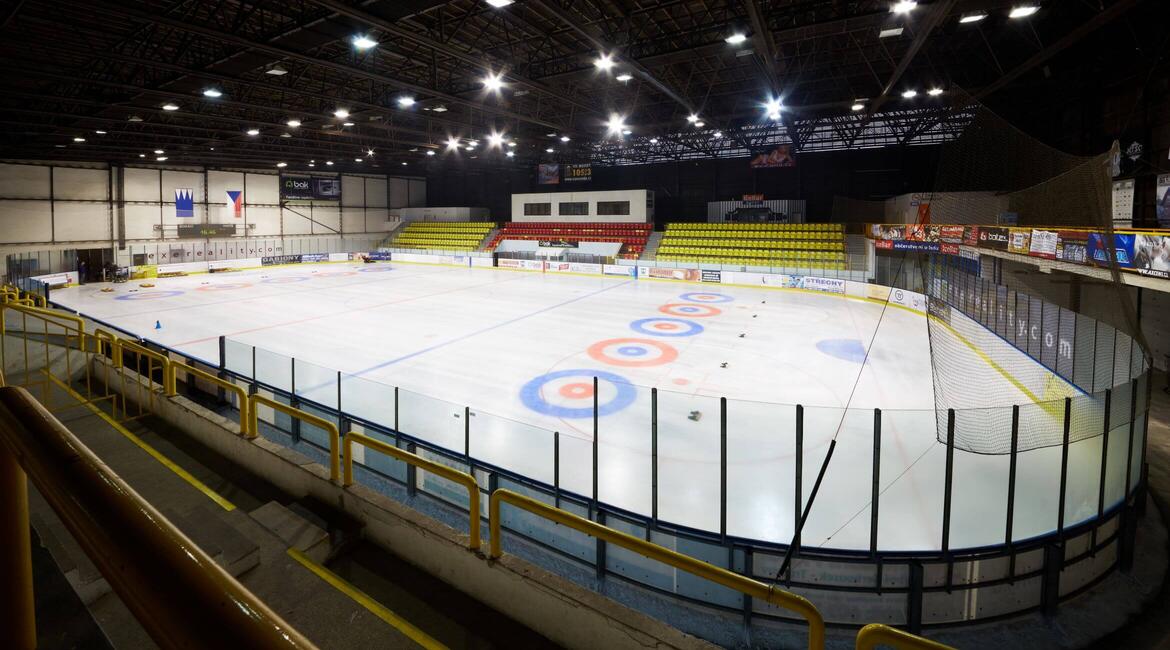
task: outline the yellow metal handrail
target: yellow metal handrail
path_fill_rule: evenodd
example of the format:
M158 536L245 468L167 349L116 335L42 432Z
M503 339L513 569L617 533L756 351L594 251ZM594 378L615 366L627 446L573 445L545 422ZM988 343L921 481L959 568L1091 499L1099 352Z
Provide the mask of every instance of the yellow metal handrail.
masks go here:
M876 623L867 625L860 630L856 639L856 650L872 650L881 644L902 650L956 650L952 647L911 634L886 625Z
M357 443L460 484L467 488L469 495L469 548L474 551L481 547L480 532L480 502L479 486L474 477L470 474L427 459L371 437L350 431L344 438L344 465L343 486L347 487L353 484L353 461L352 444Z
M498 489L491 494L489 505L490 558L501 557L500 504L507 503L549 520L602 540L622 547L651 559L668 565L796 613L803 617L809 624L809 650L824 649L825 629L823 617L812 603L803 597L774 587L630 535L617 531L585 518L554 507L537 500L506 489Z
M165 396L171 396L175 394L174 388L173 367L171 359L166 355L149 349L126 339L117 339L117 345L120 351L116 362L120 368L123 361L125 350L159 362L163 372L163 379L162 384Z
M97 341L96 353L104 355L104 344L109 344L113 362L115 368L121 368L123 364L122 359L121 348L119 344L120 339L115 335L99 328L94 330L90 338Z
M76 327L80 335L85 335L85 326L84 322L80 317L50 309L37 307L31 305L7 303L3 304L2 308L14 309L16 311L41 317L56 318L67 321ZM54 323L62 328L67 326L62 323Z
M264 405L297 419L326 430L330 439L330 480L339 481L340 453L340 435L336 424L322 418L312 415L258 394L253 394L248 397L248 421L247 438L254 438L258 436L258 413L257 405Z
M156 643L161 647L314 649L313 644L231 576L106 465L22 387L0 388L0 549L0 603L0 647L27 650L37 647L27 487L30 480L58 515L63 524Z
M183 371L209 382L225 390L233 392L237 398L241 434L246 436L249 432L248 423L248 397L246 391L240 386L207 372L180 361L172 361L170 379L171 383L168 389L168 395L177 395L176 376L178 371Z

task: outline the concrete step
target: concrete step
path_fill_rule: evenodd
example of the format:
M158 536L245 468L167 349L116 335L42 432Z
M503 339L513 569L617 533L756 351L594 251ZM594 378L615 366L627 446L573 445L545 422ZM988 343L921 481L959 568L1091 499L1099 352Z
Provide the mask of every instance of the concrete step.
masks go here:
M30 522L40 535L42 545L47 549L60 570L81 601L88 606L106 594L111 592L112 588L94 564L77 543L61 521L54 516L43 517L35 512L30 514Z
M247 537L209 508L199 505L184 514L166 510L162 513L186 534L205 552L231 575L238 577L258 565L260 561L260 552L259 545Z
M271 501L250 513L251 518L282 540L290 547L296 548L318 563L323 563L328 557L331 547L329 534L325 530L309 521L303 516L293 511L276 501Z

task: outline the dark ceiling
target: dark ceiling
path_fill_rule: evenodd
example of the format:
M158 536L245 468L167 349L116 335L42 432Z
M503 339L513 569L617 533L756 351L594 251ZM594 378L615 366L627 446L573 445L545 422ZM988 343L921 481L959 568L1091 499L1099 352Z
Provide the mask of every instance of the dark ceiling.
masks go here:
M482 1L295 0L247 2L236 0L12 0L0 6L0 68L4 81L0 104L0 158L152 162L161 148L170 164L271 168L282 160L295 169L333 159L336 169L387 169L406 163L409 171L475 156L485 164L522 164L547 159L628 162L744 154L774 143L789 143L799 150L914 144L945 139L948 111L965 92L983 98L1012 85L1025 84L1056 57L1098 31L1132 29L1131 12L1142 0L1048 0L1030 18L1008 19L1014 1L948 0L921 2L908 14L892 14L890 0L819 1L767 0L520 0L499 10ZM488 145L492 131L517 141L514 161ZM606 122L616 112L633 132L624 138L607 137ZM761 104L773 95L783 99L782 119L768 120ZM476 150L447 151L451 137L481 140ZM601 51L613 55L616 67L601 73L593 63ZM503 72L502 92L485 91L483 77ZM380 42L361 52L350 41L359 34ZM989 14L979 22L962 24L959 17L976 11ZM723 41L736 30L749 36L741 45ZM685 120L693 111L707 124L698 130ZM881 29L901 26L901 35L879 38ZM934 85L947 91L934 98L924 92ZM397 103L405 95L417 101L407 109ZM223 92L217 99L202 95L208 87ZM912 100L900 96L909 87L920 91ZM349 109L345 120L333 116L337 108ZM274 65L288 73L268 74ZM862 97L863 110L850 109Z

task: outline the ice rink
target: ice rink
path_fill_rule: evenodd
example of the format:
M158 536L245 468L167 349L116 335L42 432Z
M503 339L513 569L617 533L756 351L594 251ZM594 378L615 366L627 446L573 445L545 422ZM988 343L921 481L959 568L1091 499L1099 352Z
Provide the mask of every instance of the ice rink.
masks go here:
M469 406L472 456L553 483L553 431L560 432L560 486L584 496L592 493L593 377L598 377L598 491L601 501L642 514L651 514L651 391L657 386L659 519L710 531L720 531L720 399L727 398L727 533L731 536L788 543L795 528L796 404L804 405L803 498L807 499L831 439L838 444L803 535L804 545L843 549L869 549L875 407L881 408L879 549L891 550L939 549L942 524L945 448L937 440L926 315L876 301L805 291L425 265L379 263L306 265L154 280L155 288L141 288L141 281L53 290L53 302L217 365L220 334L229 337L228 368L251 364L249 346L258 346L256 376L276 386L288 381L290 356L297 358L297 394L333 406L337 400L336 370L342 372L342 409L390 426L393 422L392 385L400 388L399 425L403 432L463 452L463 408ZM951 548L1003 543L1009 459L956 451ZM1047 448L1021 454L1013 538L1025 539L1055 528L1061 449ZM1072 445L1066 512L1070 524L1096 514L1100 439ZM1025 405L1037 397L971 351L972 391L995 381L995 394ZM1059 396L1076 394L1074 387L1057 385Z

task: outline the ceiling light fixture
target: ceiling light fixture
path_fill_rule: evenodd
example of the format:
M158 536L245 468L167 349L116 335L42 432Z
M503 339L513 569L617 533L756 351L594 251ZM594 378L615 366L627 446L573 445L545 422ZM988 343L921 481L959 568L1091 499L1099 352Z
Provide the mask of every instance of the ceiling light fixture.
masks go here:
M627 82L633 79L632 75L626 73L615 76L615 80L622 82Z
M287 166L287 163L283 162L278 162L276 165L276 167L281 168L283 168Z
M983 21L989 15L984 11L977 11L961 15L958 23L965 24Z
M454 150L458 149L459 143L458 139L454 137L449 137L446 143L449 150Z
M334 111L333 115L339 119L344 119L349 117L349 111L344 108L339 108Z
M632 130L628 129L623 129L622 132L623 135L630 135L632 134Z
M915 97L917 95L917 91L913 89L907 89L902 93L901 97L908 99Z
M550 147L549 147L544 150L548 153L554 153L554 148Z
M933 87L927 91L927 94L931 96L938 96L944 93L942 88L937 87Z
M623 117L615 113L610 115L610 117L607 123L607 129L610 134L616 134L621 132L626 129Z
M861 103L855 103L851 106L851 110L855 112L860 111L864 109L864 105Z
M613 58L608 54L601 54L598 58L594 60L594 64L599 70L606 71L610 70L614 65Z
M427 156L432 156L436 155L436 152L433 150L429 150L425 152Z
M246 131L246 134L250 136L256 136L260 134L260 130L258 129L253 128Z
M397 99L397 102L400 108L408 108L414 105L416 101L413 97L407 96L403 96Z
M511 151L509 151L505 153L506 157L512 158L515 156L515 152Z
M157 149L153 152L157 155L161 155L165 153L165 151L161 149Z
M652 138L649 140L650 144L656 144L660 141L656 138Z
M329 160L330 161L326 161L326 165L329 166L330 166L334 165L333 161Z
M696 128L702 128L705 126L705 122L704 122L700 120L700 121L695 122L694 124Z
M162 109L166 111L175 111L179 110L179 106L173 103L167 103L162 106Z
M345 127L351 127L355 125L355 123L350 121L348 121L341 124Z
M355 35L352 39L353 46L360 51L368 50L378 45L378 42L365 35Z
M289 119L287 122L287 126L294 128L301 126L301 121L296 119Z
M145 158L146 156L146 154L143 154L141 153L137 156L140 158ZM63 146L62 144L61 146Z
M514 140L507 142L507 146L511 148L515 148L517 146L517 142Z
M158 156L160 157L156 157L156 161L163 162L161 161L166 161L168 158L165 156Z
M487 4L495 8L501 8L505 7L514 3L514 0L486 0Z
M723 134L722 132L717 130L713 133L713 137L716 138L720 138L724 135Z
M692 114L687 117L687 121L692 124L694 124L699 121L699 117L695 114Z
M133 122L142 122L143 120L142 118L136 115L132 115L128 117L128 121Z
M102 135L108 134L107 133L107 131L103 130L95 130L95 134Z
M213 88L206 88L202 93L205 97L214 98L218 98L222 96L222 92L220 90Z
M492 147L499 147L503 145L504 139L502 135L494 132L488 137L489 143Z
M566 143L570 142L571 138L569 136L565 135L560 137L560 141L564 143Z
M772 120L779 120L781 115L782 107L782 101L778 98L773 98L766 101L765 108L766 116Z
M281 134L280 137L285 138L291 138L292 136L291 134L286 132Z
M914 10L917 6L917 2L913 0L902 0L892 4L890 9L891 13L900 14L907 14Z
M354 158L354 162L359 163L363 162L363 159L361 158Z
M879 38L884 38L900 36L903 33L904 29L903 27L896 27L890 28L883 29L879 31Z
M489 73L481 80L486 90L498 93L504 86L501 75L493 73Z
M265 74L276 76L281 76L287 74L289 71L278 64L272 64L265 70Z
M1024 5L1019 5L1012 8L1009 13L1009 17L1014 19L1027 17L1033 15L1039 10L1039 6L1034 4L1026 4Z
M743 43L747 40L747 36L741 32L735 32L725 38L725 42L729 44L736 45Z

